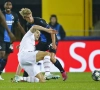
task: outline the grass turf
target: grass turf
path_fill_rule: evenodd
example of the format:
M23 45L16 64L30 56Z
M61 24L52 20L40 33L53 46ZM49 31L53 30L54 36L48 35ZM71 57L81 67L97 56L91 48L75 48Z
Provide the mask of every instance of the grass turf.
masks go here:
M28 83L24 82L16 83L12 83L10 80L10 78L14 76L14 73L5 73L2 75L5 80L4 81L0 81L0 90L100 90L100 82L98 81L93 81L91 77L91 73L68 73L68 80L64 81L62 81L62 78L61 78L57 80L50 80L45 83ZM60 73L55 73L58 74Z

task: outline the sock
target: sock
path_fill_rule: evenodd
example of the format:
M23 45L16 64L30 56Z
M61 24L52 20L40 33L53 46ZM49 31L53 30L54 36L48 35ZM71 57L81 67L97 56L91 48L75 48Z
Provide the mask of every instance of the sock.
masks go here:
M25 71L24 70L23 77L28 77L28 73Z
M45 73L45 75L49 75L50 73L50 56L45 56L43 62Z
M39 82L39 79L35 77L34 78L34 82Z
M32 77L20 77L21 81L32 82L39 82L39 79L35 77L31 76Z
M0 60L1 61L0 64L0 76L2 74L3 70L5 67L7 63L7 59L4 59Z
M54 64L60 71L62 73L65 71L59 61L56 59L56 62Z

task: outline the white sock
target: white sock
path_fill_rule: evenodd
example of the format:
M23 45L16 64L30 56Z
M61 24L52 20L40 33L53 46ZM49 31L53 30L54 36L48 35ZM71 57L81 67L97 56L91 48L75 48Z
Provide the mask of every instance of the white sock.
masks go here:
M43 62L45 73L45 75L49 75L50 73L50 56L45 56Z
M34 78L34 82L39 82L39 79L35 77Z
M21 77L19 78L23 81L30 82L36 82L36 80L39 81L36 79L34 79L36 78L32 76L30 77Z

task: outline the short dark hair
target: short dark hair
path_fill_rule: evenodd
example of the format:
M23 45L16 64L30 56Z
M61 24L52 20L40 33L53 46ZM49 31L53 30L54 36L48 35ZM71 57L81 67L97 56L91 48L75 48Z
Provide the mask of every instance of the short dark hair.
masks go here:
M54 14L53 13L50 17L50 21L52 17L56 18L57 21L57 16Z
M5 0L5 4L7 2L11 2L12 4L12 1L10 0Z

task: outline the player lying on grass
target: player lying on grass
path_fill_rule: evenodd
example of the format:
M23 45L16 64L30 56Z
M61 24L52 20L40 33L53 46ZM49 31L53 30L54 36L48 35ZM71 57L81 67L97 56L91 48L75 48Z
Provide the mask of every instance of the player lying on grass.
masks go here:
M26 33L21 42L20 45L18 56L18 60L21 67L22 68L28 73L29 77L35 77L39 79L39 82L45 82L44 76L42 74L38 68L37 68L33 66L37 65L36 61L37 62L41 60L43 60L44 64L44 68L48 63L51 63L48 61L52 60L50 61L56 61L56 59L51 57L51 53L44 51L37 51L35 48L35 40L38 40L40 36L40 31L38 30L44 31L48 33L52 33L56 34L58 32L52 29L48 29L37 25L33 25L35 26L32 26L28 32Z

